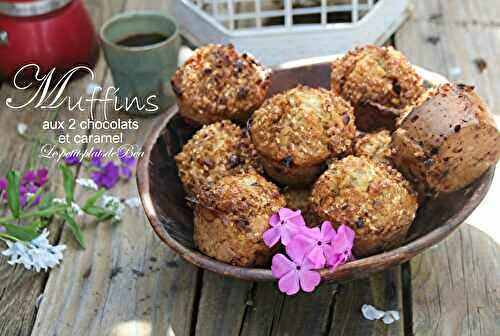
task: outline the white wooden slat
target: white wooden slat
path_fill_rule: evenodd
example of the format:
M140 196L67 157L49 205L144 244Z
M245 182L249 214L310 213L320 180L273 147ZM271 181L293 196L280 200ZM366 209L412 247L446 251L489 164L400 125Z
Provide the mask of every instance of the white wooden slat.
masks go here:
M292 4L292 0L284 0L285 2L285 27L291 27L293 23Z
M359 4L358 0L352 0L352 21L353 23L358 22L359 18Z
M262 26L262 22L261 5L261 0L254 0L255 2L255 8L256 22L256 26L257 28L261 28Z
M234 4L233 0L227 0L228 16L229 16L228 20L229 22L229 26L230 30L234 30L235 26L234 9Z

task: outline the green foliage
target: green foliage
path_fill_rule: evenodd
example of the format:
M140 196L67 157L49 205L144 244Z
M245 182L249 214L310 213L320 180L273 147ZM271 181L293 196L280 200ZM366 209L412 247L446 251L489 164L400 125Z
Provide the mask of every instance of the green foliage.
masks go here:
M20 191L19 187L20 183L20 176L19 172L15 171L10 171L7 175L7 179L8 183L7 192L8 205L10 209L12 214L15 218L19 218L20 214Z

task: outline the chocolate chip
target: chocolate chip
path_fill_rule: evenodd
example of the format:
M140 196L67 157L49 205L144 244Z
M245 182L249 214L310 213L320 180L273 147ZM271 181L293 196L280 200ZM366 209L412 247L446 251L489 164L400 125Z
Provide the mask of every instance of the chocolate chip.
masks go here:
M240 88L237 93L237 98L240 99L244 99L248 94L248 89L244 88Z
M206 158L207 159L202 159L202 164L207 166L207 167L211 169L212 168L216 165L215 164L213 160Z
M434 155L438 154L439 150L439 148L437 147L432 147L431 152L430 150L430 154L434 156Z
M246 230L247 228L248 230L248 225L250 224L248 220L246 219L238 219L236 222L236 226L240 229Z
M285 167L290 168L293 164L293 158L289 155L285 157L281 162Z
M348 125L350 121L350 116L347 114L345 114L342 116L343 122L346 125Z
M364 220L361 218L360 218L356 220L355 223L357 228L363 228L365 224Z
M238 155L232 154L229 158L228 162L229 164L229 168L231 169L236 167L242 163Z
M242 71L244 69L245 65L241 60L237 60L234 64L235 69L238 73Z
M431 158L428 159L424 161L424 165L427 167L431 167L433 163L433 159Z
M454 128L455 133L458 133L460 131L461 127L461 125L456 125Z

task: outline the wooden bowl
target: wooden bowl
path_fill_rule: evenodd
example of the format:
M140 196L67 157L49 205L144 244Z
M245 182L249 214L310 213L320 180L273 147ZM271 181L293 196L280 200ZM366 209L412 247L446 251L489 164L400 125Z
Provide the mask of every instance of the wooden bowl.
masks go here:
M180 151L183 144L191 137L195 130L184 122L178 114L178 107L174 106L166 113L158 118L158 123L148 136L143 149L145 154L138 163L137 178L140 196L147 216L155 232L162 241L192 264L220 274L242 279L256 281L275 281L270 269L237 267L216 260L201 253L195 248L192 237L193 231L193 210L187 206L184 191L178 175L174 156ZM334 273L326 269L321 271L322 281L345 281L363 277L407 261L431 246L441 241L460 225L479 204L489 189L494 173L493 167L474 182L463 189L453 193L438 195L421 205L404 244L396 249L350 262L337 268ZM321 59L315 61L308 60L286 64L274 71L269 95L295 87L298 83L315 87L330 88L330 64ZM425 78L427 85L443 83L446 79L436 74L417 67L418 72Z

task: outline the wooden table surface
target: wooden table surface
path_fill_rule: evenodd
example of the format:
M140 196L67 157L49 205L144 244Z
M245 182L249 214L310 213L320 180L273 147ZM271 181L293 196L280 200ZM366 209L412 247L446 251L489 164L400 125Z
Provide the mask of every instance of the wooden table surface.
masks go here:
M0 335L212 335L216 336L235 335L450 335L500 335L500 259L498 219L498 202L500 195L500 182L497 174L492 190L480 207L461 228L444 241L406 264L366 279L343 284L324 285L312 294L287 297L279 293L274 283L251 283L228 279L196 268L181 260L156 238L141 209L134 210L119 224L85 222L84 233L88 247L84 250L78 249L72 238L59 222L50 223L50 230L54 239L68 245L62 265L47 273L36 273L8 265L6 258L0 257ZM460 81L474 85L495 113L500 113L500 2L495 0L419 0L412 15L393 37L392 43L407 55L412 62ZM16 112L5 107L5 97L28 98L29 92L16 90L4 83L0 88L0 176L10 169L25 169L34 165L51 167L53 186L60 185L54 161L45 161L35 157L40 146L25 141L15 134L16 124L23 121L32 129L39 129L42 120L51 117L48 111L34 108ZM97 28L112 15L127 10L144 8L166 10L167 1L114 0L110 1L86 0L87 5ZM360 308L365 302L379 308L398 310L403 318L390 326L362 319ZM140 131L125 132L125 142L141 144L155 119L139 119ZM111 75L101 55L96 71L95 82L104 87L112 85ZM88 76L71 83L69 93L77 98L83 94L91 80ZM133 181L117 187L113 193L124 197L138 195ZM66 120L70 118L87 118L85 113L73 112L61 108L55 118ZM484 60L487 66L484 70L477 66L478 60Z

